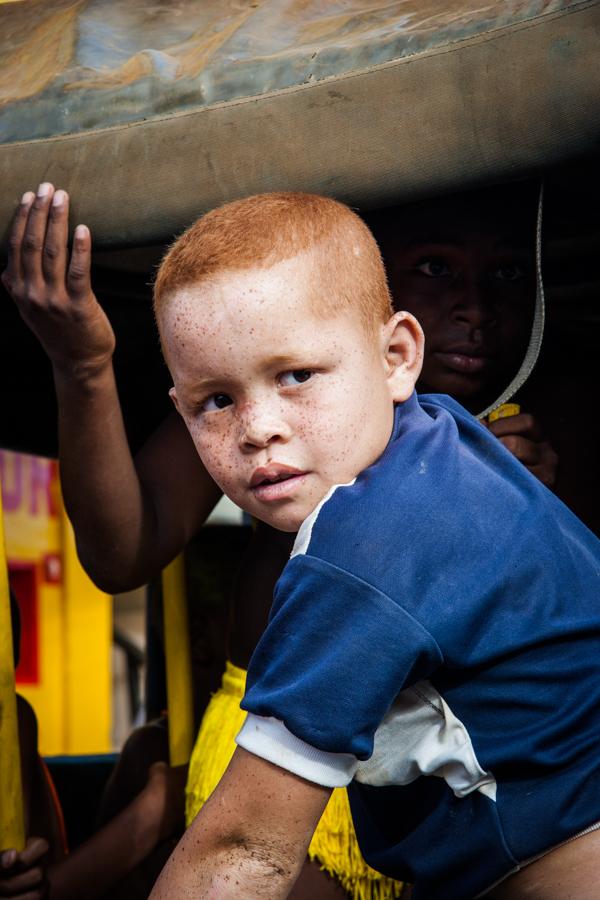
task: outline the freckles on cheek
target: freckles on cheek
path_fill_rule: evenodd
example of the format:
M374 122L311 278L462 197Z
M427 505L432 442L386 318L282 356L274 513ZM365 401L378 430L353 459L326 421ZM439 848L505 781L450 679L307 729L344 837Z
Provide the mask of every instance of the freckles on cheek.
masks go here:
M237 468L235 464L235 455L226 437L212 436L208 438L205 436L194 441L197 451L205 467L214 480L221 484L230 481Z
M197 452L208 471L212 473L215 463L218 459L219 455L215 445L215 441L206 437L205 433L200 433L196 430L190 429L192 439Z

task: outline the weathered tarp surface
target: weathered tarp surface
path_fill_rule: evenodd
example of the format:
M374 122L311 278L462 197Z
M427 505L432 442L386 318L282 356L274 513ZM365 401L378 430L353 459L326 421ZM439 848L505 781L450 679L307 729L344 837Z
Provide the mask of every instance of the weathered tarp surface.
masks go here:
M531 22L537 17L579 5L568 0L520 0L482 3L477 0L401 0L395 3L354 0L323 3L273 0L250 2L180 0L161 4L126 0L38 1L4 7L0 45L3 67L0 119L3 142L55 136L133 122L320 81L441 47L509 25Z
M599 0L396 0L335 0L325 3L315 0L167 0L27 0L0 5L0 222L3 228L21 192L45 178L70 189L75 199L75 217L91 225L97 244L122 246L164 241L204 210L233 197L257 191L290 188L324 192L363 206L394 202L496 179L517 176L597 148L600 131Z

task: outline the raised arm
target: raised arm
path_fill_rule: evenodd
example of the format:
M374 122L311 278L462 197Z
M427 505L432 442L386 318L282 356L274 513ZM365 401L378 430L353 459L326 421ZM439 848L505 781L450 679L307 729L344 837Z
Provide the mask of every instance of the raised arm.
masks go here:
M150 900L169 900L174 897L222 898L226 900L264 898L275 900L287 897L302 867L312 835L331 793L331 789L309 782L238 747L226 772L218 786L176 847L153 890Z
M93 294L90 281L91 237L86 225L76 227L70 262L68 258L68 195L46 183L36 193L26 192L15 216L11 234L8 266L1 279L15 301L23 318L39 340L52 363L59 410L59 451L62 485L66 507L75 529L79 554L87 571L100 587L112 592L137 586L157 574L199 528L220 495L198 458L183 424L175 414L162 425L134 461L127 441L112 365L115 338L109 321Z

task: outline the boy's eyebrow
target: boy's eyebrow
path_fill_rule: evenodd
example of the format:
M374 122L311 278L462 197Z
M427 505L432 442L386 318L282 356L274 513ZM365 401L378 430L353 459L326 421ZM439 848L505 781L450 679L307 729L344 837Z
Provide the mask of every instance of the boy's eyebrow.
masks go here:
M301 355L280 354L269 358L266 364L266 367L271 368L279 368L294 367L301 363Z
M207 377L193 380L184 385L184 390L188 393L203 393L223 386L224 378Z
M185 391L193 393L201 393L215 389L223 389L224 385L231 381L235 381L235 376L226 373L222 376L208 376L204 378L197 378L185 385ZM272 356L265 360L262 368L266 370L291 368L303 366L306 362L300 351L297 355L286 354L276 355Z

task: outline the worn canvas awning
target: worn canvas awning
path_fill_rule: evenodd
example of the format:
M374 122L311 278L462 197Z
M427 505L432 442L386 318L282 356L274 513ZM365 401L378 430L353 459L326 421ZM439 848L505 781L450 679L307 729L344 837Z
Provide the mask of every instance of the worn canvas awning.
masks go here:
M361 206L373 206L520 175L597 149L600 132L600 67L597 63L600 34L599 0L396 0L307 0L163 0L18 0L0 5L0 221L4 226L22 192L46 178L72 191L75 219L91 225L97 245L124 246L164 241L205 210L228 199L259 191L290 188L327 193Z

